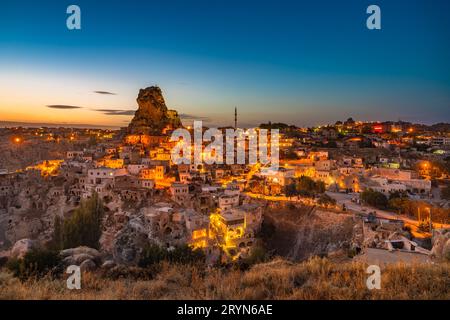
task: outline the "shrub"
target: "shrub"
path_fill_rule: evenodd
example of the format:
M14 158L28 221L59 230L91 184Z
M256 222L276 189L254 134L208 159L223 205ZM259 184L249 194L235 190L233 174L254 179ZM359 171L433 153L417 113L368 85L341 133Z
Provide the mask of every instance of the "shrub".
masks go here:
M155 278L161 271L161 265L153 264L148 266L144 268L140 267L127 266L121 265L116 266L110 269L100 269L98 273L103 279L112 280L124 279L143 280L150 280Z
M247 259L246 259L248 263L252 265L255 264L265 262L267 258L267 253L265 249L261 246L255 246L250 249L250 253Z
M430 219L428 218L419 222L418 226L418 230L422 232L431 232L430 229ZM433 229L433 225L431 222L431 226Z
M249 254L246 258L238 260L237 266L237 269L244 271L249 269L252 266L256 264L265 262L267 260L268 256L266 251L265 248L259 245L258 245L251 247Z
M441 193L441 197L446 200L450 200L450 186L446 186L446 187L442 189Z
M27 252L23 258L24 259L10 259L7 264L7 268L12 272L14 276L20 278L18 279L24 280L30 277L41 277L49 274L54 275L58 274L62 271L61 258L58 252L56 251L44 249L37 249Z
M325 194L322 194L318 200L318 204L325 206L332 206L336 205L336 200L332 198L328 195L324 193Z
M73 215L68 219L64 221L62 228L62 234L58 236L62 239L62 248L71 248L81 246L86 246L99 249L99 242L102 232L101 222L104 211L103 207L103 203L95 192L90 199L81 202L80 206L75 211Z
M302 176L296 180L296 190L299 195L308 197L312 197L316 194L321 194L325 192L326 187L324 182L320 181L315 181L309 177L305 176Z
M144 248L139 262L139 266L144 268L164 261L168 261L172 263L181 264L191 264L199 262L204 262L205 256L201 249L193 249L187 245L176 246L173 250L168 250L159 246L155 244L150 244Z
M205 256L202 250L200 249L193 249L187 245L182 245L180 246L176 246L173 250L168 252L168 261L175 263L185 264L189 264L197 262L204 262Z
M5 266L8 261L8 258L6 257L0 257L0 268L4 266Z
M168 251L159 246L155 244L150 244L143 249L140 260L138 264L141 267L147 267L160 262L161 261L165 259Z
M386 196L382 193L371 189L367 189L361 194L361 198L366 204L370 205L379 209L385 209L388 203L388 200Z

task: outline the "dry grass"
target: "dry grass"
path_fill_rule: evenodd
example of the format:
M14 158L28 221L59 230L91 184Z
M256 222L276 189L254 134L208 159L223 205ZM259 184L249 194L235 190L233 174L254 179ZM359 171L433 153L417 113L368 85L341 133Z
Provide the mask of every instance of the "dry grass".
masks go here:
M256 265L248 271L214 269L205 271L192 266L182 266L163 264L158 274L151 280L136 280L129 278L111 280L92 273L82 275L82 290L66 290L64 279L53 280L49 278L20 282L5 271L0 272L0 299L450 299L450 264L428 265L415 265L411 266L401 265L390 266L382 271L382 290L368 290L365 284L367 277L364 264L360 263L335 264L325 259L315 258L303 263L292 263L278 259L267 263Z

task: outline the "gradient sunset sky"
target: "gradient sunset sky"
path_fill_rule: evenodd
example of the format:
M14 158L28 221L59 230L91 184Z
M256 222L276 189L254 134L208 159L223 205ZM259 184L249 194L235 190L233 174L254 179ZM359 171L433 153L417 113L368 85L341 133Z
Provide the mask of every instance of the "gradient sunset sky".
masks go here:
M137 106L136 97L140 88L157 85L162 88L168 107L177 110L185 120L202 119L208 124L229 125L233 122L234 107L238 106L240 126L250 126L269 121L280 121L301 126L330 123L352 117L359 120L400 120L427 123L450 122L450 1L403 0L289 1L196 1L192 0L172 1L21 1L3 0L0 4L0 121L15 121L126 126ZM366 28L366 7L371 4L380 5L382 14L382 30L371 31ZM82 30L69 31L66 27L66 7L75 3L81 7Z

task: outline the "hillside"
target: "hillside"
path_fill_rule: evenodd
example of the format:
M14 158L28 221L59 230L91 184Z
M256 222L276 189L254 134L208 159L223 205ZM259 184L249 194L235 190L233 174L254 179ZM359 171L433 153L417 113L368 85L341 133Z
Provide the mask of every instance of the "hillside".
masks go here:
M366 283L365 265L361 263L348 263L336 264L324 259L314 258L302 263L293 263L278 259L266 263L254 265L249 271L214 269L207 271L193 266L170 265L165 263L152 271L134 270L123 271L122 277L114 279L96 274L84 274L82 278L82 289L72 291L65 288L65 280L44 278L37 280L29 280L22 283L4 270L0 272L0 299L450 299L450 264L420 265L391 265L382 271L381 290L367 290Z

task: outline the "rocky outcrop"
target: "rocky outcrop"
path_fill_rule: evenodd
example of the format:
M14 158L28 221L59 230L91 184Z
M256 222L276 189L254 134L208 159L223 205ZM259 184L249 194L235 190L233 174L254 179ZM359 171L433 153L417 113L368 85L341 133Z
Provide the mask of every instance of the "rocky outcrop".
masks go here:
M354 222L351 216L344 214L337 214L322 210L311 210L311 207L305 206L300 206L294 209L270 209L265 212L262 230L266 230L263 234L262 238L265 243L267 248L276 252L280 255L296 261L301 261L316 255L331 255L340 250L349 248L352 240Z
M50 191L53 187L57 186L63 190L69 190L70 181L54 177L47 179L37 176L30 170L6 181L12 190L9 195L0 201L0 251L9 248L20 239L32 239L38 243L43 245L52 239L53 225L56 216L64 217L76 207L73 203L68 203L68 191L61 194L53 195Z
M89 259L85 259L80 265L80 267L81 271L85 272L86 271L92 271L96 269L97 267L96 263L93 260Z
M28 239L21 239L15 243L12 249L11 248L11 253L10 257L13 258L21 259L29 252L37 248L37 244L35 241Z
M443 260L450 261L450 230L446 229L436 229L438 230L433 230L432 243L433 246L431 252L432 257L438 260Z
M138 262L143 249L149 242L148 233L141 218L134 218L129 221L125 227L117 233L113 243L113 256L115 261L120 264L131 265L136 265Z
M98 250L84 246L79 246L81 247L66 249L61 251L59 255L63 258L63 262L65 266L76 265L80 266L81 271L92 271L97 268L97 266L101 265L101 255Z
M84 246L79 246L81 247L66 249L61 251L61 256L65 258L66 257L73 256L81 254L85 254L89 255L93 257L100 257L100 254L98 250Z
M129 125L128 130L131 134L161 135L165 128L174 129L181 126L181 121L176 110L168 110L160 88L155 86L144 88L140 89L137 101L139 108L135 113L134 117Z

